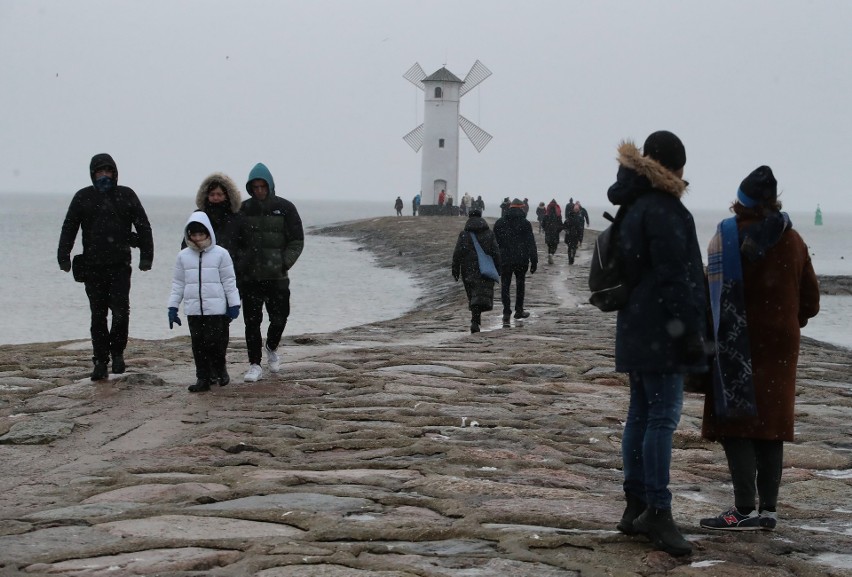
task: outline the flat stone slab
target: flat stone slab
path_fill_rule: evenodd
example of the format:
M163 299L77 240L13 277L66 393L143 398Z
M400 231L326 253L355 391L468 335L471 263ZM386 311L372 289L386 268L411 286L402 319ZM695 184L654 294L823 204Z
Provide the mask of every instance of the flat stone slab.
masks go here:
M341 565L321 564L312 564L310 565L297 565L282 567L271 568L255 573L255 577L416 577L416 574L403 571L379 571L355 569Z
M114 502L112 503L95 503L45 510L26 515L21 518L25 520L44 521L72 520L93 518L117 515L143 507L141 503L121 502Z
M46 444L58 439L66 437L71 434L74 428L74 423L62 421L49 421L38 418L34 418L24 421L20 421L13 424L8 432L0 438L0 444L35 445L42 444Z
M189 571L205 571L217 567L224 567L237 561L242 556L242 552L194 547L168 549L153 549L142 551L72 560L47 564L34 564L26 567L25 571L33 573L64 575L84 575L88 577L114 577L118 575L151 575L166 572Z
M230 490L227 485L212 483L181 483L175 484L154 483L131 486L117 489L95 495L83 501L84 504L96 503L135 502L143 503L170 502L192 499L202 496L206 496L212 493Z
M269 537L294 537L302 535L305 531L283 524L253 521L221 517L205 517L186 515L164 515L155 517L117 521L99 524L94 527L120 537L138 537L162 539L171 539L177 541L191 541L221 539L243 539Z
M267 510L271 508L289 511L322 512L338 512L343 513L375 508L376 504L372 500L358 498L340 497L316 493L285 493L254 496L190 507L191 510L214 510L227 511L250 510Z
M305 483L331 483L335 484L344 483L355 483L380 486L390 484L396 485L421 479L423 475L419 471L403 469L396 470L392 469L340 469L320 471L298 470L261 469L247 474L247 478L259 480L275 480L298 481Z
M49 386L52 384L43 380L30 378L19 376L8 376L0 378L0 391L7 392L21 391L41 387Z
M421 374L440 375L465 376L463 372L446 366L436 365L395 365L397 366L385 367L375 369L380 372L405 372Z
M3 563L16 562L23 562L46 555L56 556L63 555L78 557L86 552L104 548L120 542L122 537L99 531L93 527L77 526L68 526L64 527L53 527L25 533L5 536L0 537L0 551Z
M514 378L540 378L555 379L568 377L568 373L563 365L533 364L520 364L503 371L495 371L490 374L497 376L506 376Z

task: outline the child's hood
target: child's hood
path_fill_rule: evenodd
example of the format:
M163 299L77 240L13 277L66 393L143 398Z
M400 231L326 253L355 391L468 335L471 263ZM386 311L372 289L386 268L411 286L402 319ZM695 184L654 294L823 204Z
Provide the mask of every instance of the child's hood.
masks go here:
M211 242L210 247L216 246L216 239L214 231L208 216L205 212L199 210L191 213L184 227L184 234L185 240L188 246L192 246L193 244L190 240L188 230L189 225L194 222L201 224L205 227L209 235Z

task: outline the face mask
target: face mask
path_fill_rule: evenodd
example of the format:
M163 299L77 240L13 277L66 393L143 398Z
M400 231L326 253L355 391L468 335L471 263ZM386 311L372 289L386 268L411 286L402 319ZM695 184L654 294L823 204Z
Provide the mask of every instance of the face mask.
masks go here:
M108 176L101 176L95 180L94 185L99 192L104 193L111 191L115 186L115 184L112 178Z

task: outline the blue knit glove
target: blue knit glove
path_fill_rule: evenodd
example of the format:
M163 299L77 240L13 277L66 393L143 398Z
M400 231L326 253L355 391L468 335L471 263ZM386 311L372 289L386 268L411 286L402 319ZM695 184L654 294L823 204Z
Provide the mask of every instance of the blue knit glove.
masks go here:
M182 325L180 318L178 316L178 307L169 307L168 310L169 328L172 329L174 324Z
M227 307L227 315L230 320L235 320L239 315L240 309L240 305L235 305Z

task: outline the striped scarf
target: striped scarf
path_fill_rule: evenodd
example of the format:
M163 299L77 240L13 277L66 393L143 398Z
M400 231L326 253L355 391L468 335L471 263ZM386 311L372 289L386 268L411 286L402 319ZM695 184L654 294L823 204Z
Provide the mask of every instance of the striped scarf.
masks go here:
M756 407L749 338L744 295L739 236L736 219L732 217L720 223L708 249L708 278L716 352L712 368L715 405L715 414L722 418L756 416Z

